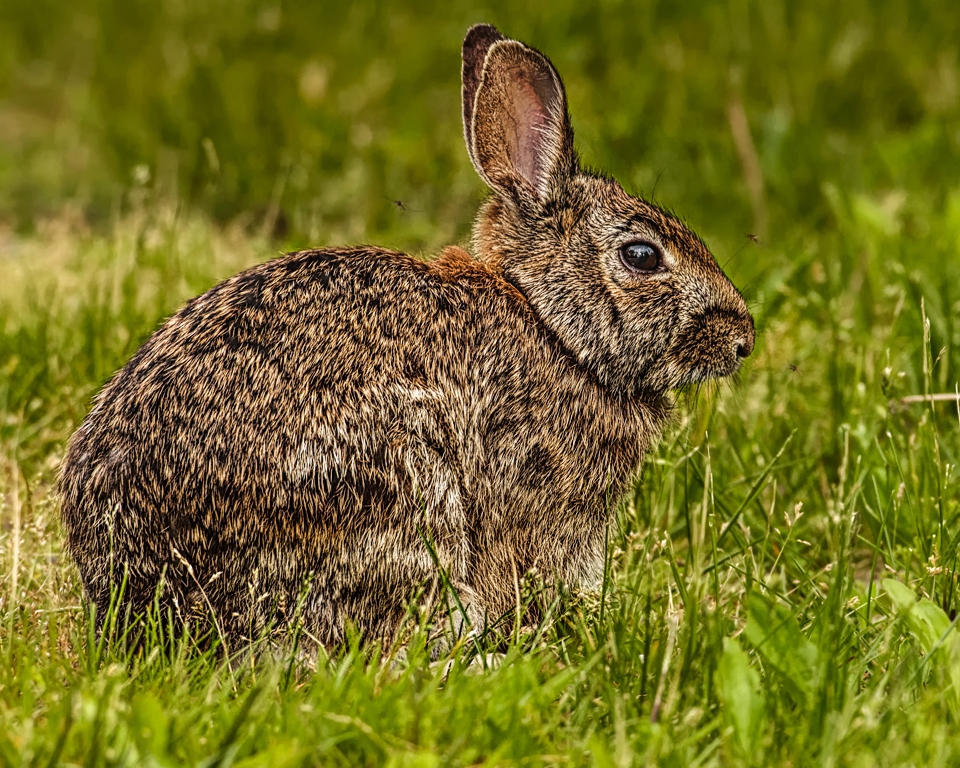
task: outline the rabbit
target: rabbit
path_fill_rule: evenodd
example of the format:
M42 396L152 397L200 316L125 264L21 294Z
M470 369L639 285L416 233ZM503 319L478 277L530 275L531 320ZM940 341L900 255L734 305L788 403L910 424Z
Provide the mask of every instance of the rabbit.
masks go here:
M208 614L225 640L247 640L268 629L290 630L295 618L309 637L330 648L342 644L353 626L365 640L393 643L412 605L439 601L441 581L457 594L466 625L477 627L511 614L518 603L518 586L531 571L575 590L594 590L603 578L606 532L620 499L671 416L673 389L733 374L752 352L756 332L747 305L702 241L672 215L624 191L617 181L582 170L575 151L564 86L546 56L484 24L467 32L462 49L463 127L469 158L492 192L475 219L471 252L453 245L429 262L375 246L295 252L241 272L192 300L163 324L94 398L93 408L69 442L59 479L63 523L85 592L101 618L122 586L122 606L139 616L157 602L182 625Z

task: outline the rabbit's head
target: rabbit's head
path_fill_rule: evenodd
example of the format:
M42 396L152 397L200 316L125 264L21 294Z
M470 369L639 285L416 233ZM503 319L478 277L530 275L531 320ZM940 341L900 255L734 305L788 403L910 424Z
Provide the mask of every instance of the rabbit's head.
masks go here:
M469 30L463 45L463 112L466 143L473 165L495 193L486 203L475 226L474 245L478 257L499 270L527 299L533 311L581 364L593 371L600 382L619 395L658 394L687 384L733 374L754 346L754 325L744 301L701 240L676 219L655 206L626 193L616 181L581 171L576 155L562 82L548 58L518 41L505 39L491 25L478 25Z

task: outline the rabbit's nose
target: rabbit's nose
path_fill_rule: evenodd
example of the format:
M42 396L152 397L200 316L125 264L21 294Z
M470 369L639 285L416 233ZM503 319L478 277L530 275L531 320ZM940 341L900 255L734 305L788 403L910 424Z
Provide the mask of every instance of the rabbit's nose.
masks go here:
M743 359L749 357L754 349L755 335L751 322L751 326L743 336L735 340L734 345L734 350L737 358Z

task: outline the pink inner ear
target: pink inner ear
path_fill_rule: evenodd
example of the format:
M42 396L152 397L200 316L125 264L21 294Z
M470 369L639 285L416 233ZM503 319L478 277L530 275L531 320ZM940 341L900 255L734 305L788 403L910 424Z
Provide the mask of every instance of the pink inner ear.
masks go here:
M511 78L514 87L513 140L507 143L514 145L508 148L514 167L535 191L542 192L558 150L558 128L555 124L557 118L555 114L551 114L550 105L558 99L559 95L551 79L542 77L539 73L526 71L524 76Z
M546 143L546 132L549 131L548 120L544 106L531 83L521 81L517 83L516 120L516 155L513 159L515 167L532 187L536 190L541 186L544 162L542 156Z

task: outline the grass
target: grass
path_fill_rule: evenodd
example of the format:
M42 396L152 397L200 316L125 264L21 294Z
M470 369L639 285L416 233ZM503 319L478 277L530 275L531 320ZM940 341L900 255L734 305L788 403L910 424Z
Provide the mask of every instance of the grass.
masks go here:
M442 11L410 4L197 3L79 0L63 11L42 0L10 0L0 7L0 659L0 764L167 765L941 765L960 761L960 640L954 626L958 602L960 407L921 396L957 394L960 377L960 29L951 3L709 2L525 6L450 2ZM611 532L609 576L601 597L570 605L543 632L517 635L499 664L487 669L473 646L454 648L447 663L432 664L417 633L404 660L387 661L355 644L317 663L280 651L238 649L228 658L155 636L141 654L92 638L74 566L63 553L54 483L66 439L83 417L96 390L171 310L240 268L305 244L373 242L426 254L464 238L483 188L468 165L458 125L457 43L466 26L485 19L547 51L564 75L584 159L680 212L704 237L751 304L759 329L757 349L737 382L680 395L677 420L643 471Z

